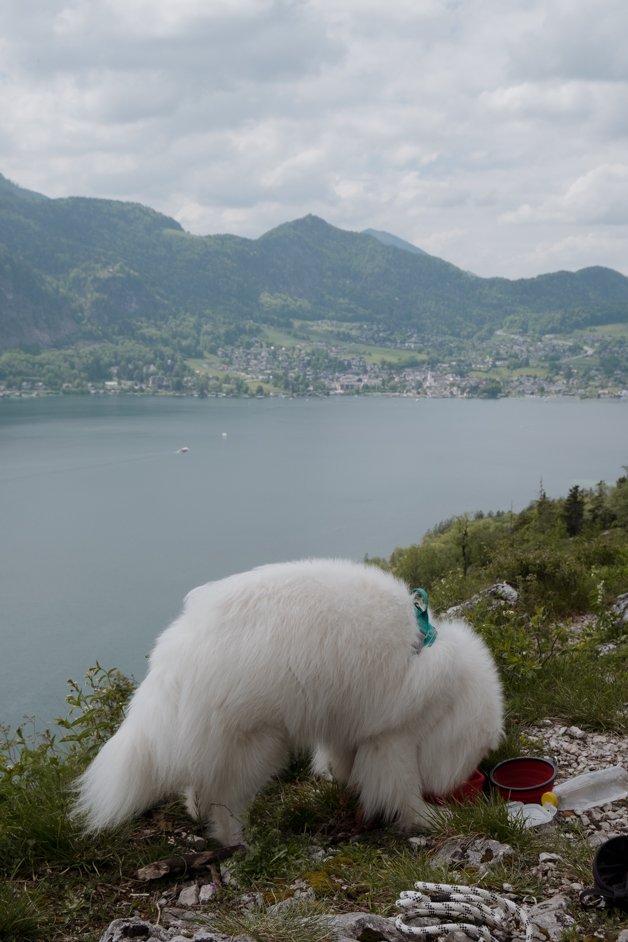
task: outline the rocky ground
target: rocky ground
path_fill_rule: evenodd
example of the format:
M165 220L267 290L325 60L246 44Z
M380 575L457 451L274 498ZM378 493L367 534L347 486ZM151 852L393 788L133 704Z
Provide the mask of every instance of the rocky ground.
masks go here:
M558 768L557 785L583 773L618 766L628 770L628 739L616 733L604 733L584 731L575 726L567 727L546 720L528 731L530 737L542 742L546 755L556 760ZM628 834L628 798L582 812L558 812L559 816L577 816L595 846L615 834Z
M540 853L533 875L541 880L545 893L541 900L519 899L508 884L503 884L503 896L526 907L534 926L534 940L593 942L597 940L628 942L628 931L615 924L600 929L583 919L580 895L588 884L575 881L563 866L560 854ZM166 893L161 901L159 926L138 919L115 920L102 937L101 942L122 942L127 939L153 939L162 942L224 942L234 939L202 926L202 916L210 914L212 901L219 888L214 880L189 881L175 898ZM545 720L526 732L558 766L557 785L582 773L621 765L628 770L628 741L618 733L588 733L574 726L567 727ZM481 883L481 874L513 854L513 848L495 841L467 839L450 841L432 849L440 863L465 872L460 882ZM363 942L399 942L412 936L404 933L394 919L360 912L330 917L324 938L341 942L356 940ZM622 799L584 812L558 811L555 823L543 827L552 828L571 819L584 829L592 845L597 846L615 834L628 834L628 799ZM515 921L508 927L493 929L494 938L500 942L524 942L525 929ZM281 909L315 897L312 889L300 880L294 887L293 898L276 905ZM403 921L414 927L435 925L435 918L412 917L408 910ZM254 910L262 902L248 893L239 900L243 910ZM466 942L477 937L459 930L445 937L449 942ZM410 838L416 848L431 848L433 838ZM222 880L230 880L228 863L222 867ZM238 942L253 942L248 936L237 936ZM318 848L316 852L324 855L335 851ZM469 879L468 871L474 872L477 877Z

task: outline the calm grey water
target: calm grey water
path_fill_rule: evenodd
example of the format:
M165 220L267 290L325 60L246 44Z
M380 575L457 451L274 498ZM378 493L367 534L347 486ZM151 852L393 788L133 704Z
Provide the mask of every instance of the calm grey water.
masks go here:
M467 511L520 509L536 497L541 479L549 496L564 495L573 483L615 482L628 458L628 402L541 400L474 401L361 398L313 400L212 400L94 397L0 402L0 721L14 723L35 712L44 724L63 711L67 677L80 678L96 660L142 678L153 639L178 612L184 593L197 584L263 563L315 555L348 556L387 555L396 547L417 542L426 530L444 518Z

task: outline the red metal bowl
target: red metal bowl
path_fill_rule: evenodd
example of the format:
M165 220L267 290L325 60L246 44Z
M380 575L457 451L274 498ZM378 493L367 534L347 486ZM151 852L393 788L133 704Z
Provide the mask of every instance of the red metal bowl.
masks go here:
M527 803L539 803L543 793L551 790L557 775L557 769L555 763L548 759L533 757L518 757L505 760L497 764L492 770L489 777L491 783L505 799Z
M459 804L476 802L483 790L487 778L481 770L476 769L467 781L451 792L444 796L426 796L427 800L435 804L454 803Z

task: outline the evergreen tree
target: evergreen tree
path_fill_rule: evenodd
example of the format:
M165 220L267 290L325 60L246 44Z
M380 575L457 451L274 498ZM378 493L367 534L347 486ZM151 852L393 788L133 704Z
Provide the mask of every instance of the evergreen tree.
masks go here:
M578 485L574 485L570 490L564 504L563 516L568 535L575 536L582 531L584 519L584 510L585 506L584 499L581 489Z
M610 507L608 498L609 492L608 487L604 481L600 481L597 485L595 491L590 495L588 511L590 520L593 525L604 528L610 527L613 523L615 519L615 515Z
M539 492L538 497L535 503L535 509L538 528L541 532L546 532L554 525L556 517L555 514L555 507L552 501L548 498L544 488L542 478L539 487Z

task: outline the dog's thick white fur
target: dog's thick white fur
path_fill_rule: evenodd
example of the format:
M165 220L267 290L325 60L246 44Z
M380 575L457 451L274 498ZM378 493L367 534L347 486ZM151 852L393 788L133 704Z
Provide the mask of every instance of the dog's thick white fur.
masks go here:
M75 812L83 816L88 830L96 831L118 824L174 792L185 791L189 807L224 845L241 841L244 810L268 779L283 767L291 750L304 748L313 751L313 768L355 788L366 816L381 814L403 830L430 825L426 793L441 795L460 785L502 736L502 693L494 663L483 641L463 622L440 622L435 644L421 647L412 601L406 585L377 568L341 560L311 560L265 566L196 588L187 596L182 614L159 638L150 658L150 670L133 697L125 720L79 780Z

